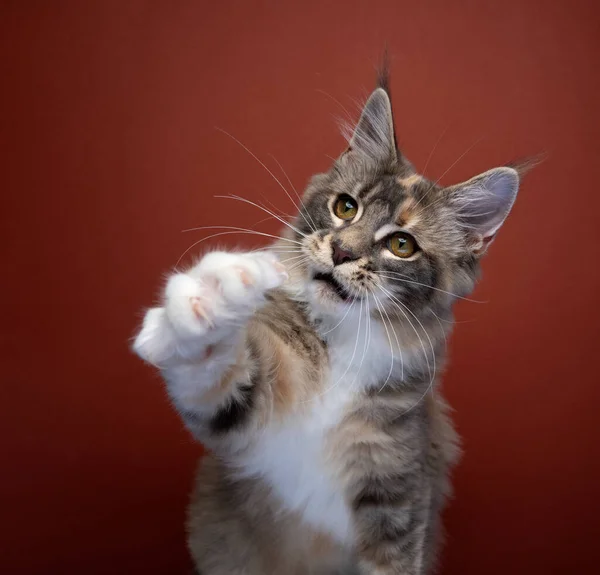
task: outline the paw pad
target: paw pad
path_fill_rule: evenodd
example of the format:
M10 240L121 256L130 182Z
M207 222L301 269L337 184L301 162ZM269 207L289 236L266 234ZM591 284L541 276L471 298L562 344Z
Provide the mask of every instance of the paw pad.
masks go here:
M254 285L254 281L252 277L247 271L242 268L237 268L240 278L244 286L250 287L250 286Z
M212 322L207 313L202 301L199 297L190 297L190 303L192 310L197 318L202 320L208 323L212 328Z

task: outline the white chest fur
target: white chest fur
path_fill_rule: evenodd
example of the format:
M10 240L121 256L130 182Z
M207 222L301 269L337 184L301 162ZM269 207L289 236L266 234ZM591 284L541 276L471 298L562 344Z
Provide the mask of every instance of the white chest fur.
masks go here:
M240 463L245 474L262 476L268 481L287 509L300 512L306 521L315 527L328 532L341 541L347 541L351 534L350 513L345 503L342 490L327 459L325 444L328 432L340 422L349 403L358 391L375 378L378 382L389 374L391 362L390 347L386 334L381 327L371 326L371 333L361 326L360 331L354 321L347 321L343 330L339 328L327 335L330 358L330 371L318 395L301 415L292 416L282 424L272 424L264 430Z
M276 494L287 509L300 512L308 523L331 533L341 540L346 540L349 534L350 519L339 487L325 458L324 445L326 432L340 420L342 408L349 400L349 394L339 390L319 399L319 403L314 405L308 414L303 417L294 417L281 426L269 426L253 447L244 466L246 472L261 475L270 483Z

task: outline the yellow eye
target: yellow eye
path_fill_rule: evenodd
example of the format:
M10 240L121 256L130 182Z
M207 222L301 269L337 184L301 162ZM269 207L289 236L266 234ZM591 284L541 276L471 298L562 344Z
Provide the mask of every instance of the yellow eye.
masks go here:
M334 205L334 212L337 217L343 220L348 220L352 219L356 216L358 209L358 205L356 201L348 195L344 194L339 196Z
M407 258L413 255L417 250L417 244L413 237L406 233L398 232L388 238L387 243L388 249L395 255L401 258Z

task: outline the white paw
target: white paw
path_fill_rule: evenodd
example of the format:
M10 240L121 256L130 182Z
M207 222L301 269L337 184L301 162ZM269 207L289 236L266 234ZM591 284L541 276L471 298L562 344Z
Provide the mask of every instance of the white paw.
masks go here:
M264 295L267 290L278 287L288 278L284 266L270 253L264 252L243 254L214 252L205 256L200 263L186 274L177 274L169 280L166 290L166 313L176 331L184 335L201 335L207 331L249 315L264 301Z
M287 277L285 267L269 252L238 253L214 252L207 255L187 273L176 274L169 279L165 292L165 307L149 310L144 321L143 327L134 344L134 350L147 361L154 363L176 351L185 354L203 340L208 344L213 343L224 337L226 332L250 316L263 301L266 290L281 286Z
M175 354L177 341L169 322L166 317L165 309L160 307L150 309L146 312L140 332L137 335L133 344L133 349L136 354L144 360L159 368Z

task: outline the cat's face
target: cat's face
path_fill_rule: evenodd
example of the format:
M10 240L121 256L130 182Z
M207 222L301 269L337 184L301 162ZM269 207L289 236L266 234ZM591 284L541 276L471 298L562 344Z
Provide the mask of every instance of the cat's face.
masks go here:
M349 147L328 173L314 176L304 196L301 213L294 224L301 233L295 237L308 257L302 267L303 278L311 299L325 308L342 312L350 305L367 297L377 307L407 307L412 313L429 304L450 306L455 296L463 296L472 289L477 275L478 261L508 214L518 190L518 173L510 168L497 168L452 188L443 188L417 174L396 147L389 98L384 90L378 89L372 95L350 140Z

